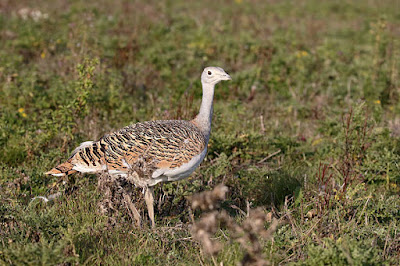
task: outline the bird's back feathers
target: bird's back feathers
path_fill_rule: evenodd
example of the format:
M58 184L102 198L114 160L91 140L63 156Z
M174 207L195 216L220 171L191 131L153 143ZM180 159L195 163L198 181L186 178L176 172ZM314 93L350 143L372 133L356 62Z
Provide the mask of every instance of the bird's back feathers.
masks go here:
M123 128L116 132L106 135L96 142L87 142L83 143L74 151L69 159L46 173L59 176L70 174L75 171L84 172L98 172L107 170L111 173L127 173L140 160L145 160L155 166L155 170L160 169L175 169L188 162L194 157L202 152L206 147L206 139L199 129L191 121L177 120L162 120L134 124Z

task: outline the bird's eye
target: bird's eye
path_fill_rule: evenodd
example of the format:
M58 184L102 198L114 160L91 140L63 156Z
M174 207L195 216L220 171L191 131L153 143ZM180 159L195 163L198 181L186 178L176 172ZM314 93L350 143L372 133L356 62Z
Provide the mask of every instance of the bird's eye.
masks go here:
M208 71L208 75L211 75L213 73L210 71Z

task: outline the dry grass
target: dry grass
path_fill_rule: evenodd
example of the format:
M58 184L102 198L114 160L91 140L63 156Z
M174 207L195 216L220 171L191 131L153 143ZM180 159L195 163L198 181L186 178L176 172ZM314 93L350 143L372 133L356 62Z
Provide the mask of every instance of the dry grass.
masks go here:
M216 210L219 206L219 202L225 199L225 195L228 191L227 187L223 185L218 185L211 191L207 191L197 194L192 197L192 207L194 210L198 208L208 212L200 216L199 220L194 223L191 229L194 239L200 242L205 252L210 255L215 256L223 249L223 245L216 240L211 239L216 233L223 230L229 233L228 242L238 242L245 252L240 265L271 265L271 262L263 259L262 248L259 238L266 240L271 240L280 223L275 217L270 224L268 229L265 229L265 223L269 220L269 216L260 208L250 210L242 224L237 222L224 210Z

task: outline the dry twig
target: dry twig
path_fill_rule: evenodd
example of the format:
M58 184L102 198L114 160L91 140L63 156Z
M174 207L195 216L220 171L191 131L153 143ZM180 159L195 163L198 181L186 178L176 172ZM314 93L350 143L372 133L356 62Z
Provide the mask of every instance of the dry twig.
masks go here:
M225 195L228 190L226 186L222 185L218 185L213 191L208 191L197 194L192 197L192 205L193 209L199 208L208 212L202 215L200 219L193 224L192 233L194 239L200 242L205 252L215 257L224 245L211 237L221 228L225 228L231 232L230 236L232 241L239 243L245 251L245 254L240 265L270 265L270 262L263 258L262 247L259 241L259 237L268 240L272 239L274 233L277 229L280 223L277 219L273 218L267 231L264 226L270 217L260 208L254 210L250 210L248 217L244 220L242 224L237 223L225 210L218 211L214 209L218 207L221 200L225 199Z

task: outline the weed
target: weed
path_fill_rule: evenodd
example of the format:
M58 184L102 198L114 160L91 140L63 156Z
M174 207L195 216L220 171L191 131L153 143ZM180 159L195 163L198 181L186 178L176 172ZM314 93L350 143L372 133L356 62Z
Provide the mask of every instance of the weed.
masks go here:
M193 224L192 233L195 239L201 243L206 253L215 256L221 251L222 247L221 243L211 239L214 234L222 227L230 233L230 240L239 243L241 247L246 251L240 265L268 265L271 263L263 258L261 244L258 238L271 239L279 224L278 220L274 219L268 230L265 230L264 225L267 220L266 214L260 209L251 210L242 224L238 224L225 210L220 211L216 210L219 201L225 199L225 194L229 189L223 185L217 185L212 192L206 191L192 197L192 208L195 209L199 208L204 211L210 211L202 215L198 221Z

